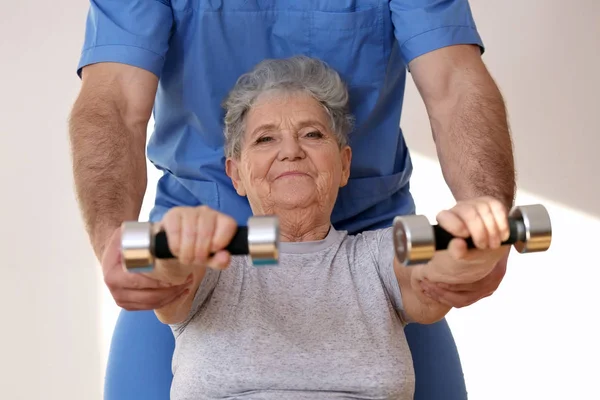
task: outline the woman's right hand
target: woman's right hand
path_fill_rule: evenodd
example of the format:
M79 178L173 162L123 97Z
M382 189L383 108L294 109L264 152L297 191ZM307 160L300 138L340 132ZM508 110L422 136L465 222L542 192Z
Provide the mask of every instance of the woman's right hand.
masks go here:
M175 207L169 210L157 227L165 231L170 251L176 259L166 259L156 260L155 269L151 275L156 278L174 284L185 281L194 270L198 268L203 269L207 267L220 270L227 268L230 261L230 253L225 249L237 231L237 224L234 219L207 206L200 206L196 207Z

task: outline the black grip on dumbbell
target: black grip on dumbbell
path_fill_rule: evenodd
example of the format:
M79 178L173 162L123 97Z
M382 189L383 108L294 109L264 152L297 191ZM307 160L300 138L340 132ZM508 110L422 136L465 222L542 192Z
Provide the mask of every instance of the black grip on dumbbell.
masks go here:
M509 219L508 222L510 233L509 237L506 241L502 242L502 245L512 245L519 241L525 240L524 239L525 228L521 220ZM438 225L433 225L436 250L446 250L450 241L456 237L454 236ZM471 237L465 239L468 248L472 249L476 248Z
M225 249L232 255L245 255L249 254L248 235L248 227L240 226L232 239ZM167 236L165 231L159 231L154 238L154 256L158 259L165 259L174 258L174 256L169 249Z

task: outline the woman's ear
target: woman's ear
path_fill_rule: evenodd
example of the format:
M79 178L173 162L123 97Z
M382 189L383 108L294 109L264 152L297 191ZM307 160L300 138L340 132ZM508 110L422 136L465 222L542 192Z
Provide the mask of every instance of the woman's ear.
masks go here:
M340 151L341 160L342 164L342 174L340 183L340 187L345 187L348 182L350 174L350 169L352 154L351 148L346 145Z
M239 172L238 165L238 161L231 158L227 158L225 165L226 173L230 178L237 193L241 196L246 196L246 192L242 181Z

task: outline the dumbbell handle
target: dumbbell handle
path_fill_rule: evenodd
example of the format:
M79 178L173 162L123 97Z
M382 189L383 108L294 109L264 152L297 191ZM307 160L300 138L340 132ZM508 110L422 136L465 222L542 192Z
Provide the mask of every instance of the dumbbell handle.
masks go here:
M245 255L249 254L248 233L248 227L244 226L238 226L237 231L230 242L225 249L232 255ZM154 236L153 256L158 259L166 259L175 258L171 252L168 243L166 232L161 230ZM209 255L213 256L214 252Z
M512 245L520 241L525 241L526 237L526 231L522 220L518 219L509 218L508 222L510 233L509 237L506 241L502 242L502 245ZM435 245L436 250L446 250L451 240L455 238L455 237L437 224L432 226L434 231ZM476 248L471 237L464 240L466 241L468 249L472 249Z
M126 221L122 223L121 251L124 269L128 272L137 273L155 273L155 259L170 259L175 258L169 247L167 233L163 230L154 229L155 225L150 222ZM249 255L253 265L262 266L277 265L279 257L279 223L276 216L254 216L249 218L247 226L238 226L234 235L225 249L233 255Z

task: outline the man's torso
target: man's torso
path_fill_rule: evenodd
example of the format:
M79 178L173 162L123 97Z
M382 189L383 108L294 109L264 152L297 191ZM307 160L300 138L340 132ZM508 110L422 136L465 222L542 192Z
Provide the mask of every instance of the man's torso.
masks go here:
M323 60L337 70L349 86L352 111L356 118L356 128L350 138L353 154L350 182L340 192L332 217L335 227L353 232L389 225L395 215L415 212L408 186L412 166L399 126L406 72L395 38L387 0L296 1L288 0L243 1L171 0L174 22L165 63L162 71L155 107L155 129L148 147L148 158L165 173L158 185L156 203L150 218L157 221L171 206L205 204L230 214L243 224L251 213L246 199L237 195L224 171L223 136L223 111L220 104L239 76L265 58L279 58L303 54Z

